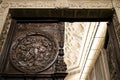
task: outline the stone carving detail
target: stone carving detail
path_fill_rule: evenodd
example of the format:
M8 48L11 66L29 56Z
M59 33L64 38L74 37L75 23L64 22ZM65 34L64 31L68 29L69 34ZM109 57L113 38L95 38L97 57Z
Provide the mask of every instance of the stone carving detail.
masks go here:
M7 35L10 24L11 20L10 19L10 14L8 14L7 10L8 10L9 5L7 1L5 1L1 0L0 7L0 53L3 46L4 42L6 38L6 34ZM5 13L6 11L7 13Z
M9 9L9 3L6 1L2 1L2 3L0 5L0 17L1 15L2 14L3 14L8 7ZM2 16L3 16L4 15L2 15Z
M61 73L65 73L66 69L67 69L66 66L65 62L64 61L63 56L64 54L63 49L60 49L59 52L59 54L55 64L56 66L56 72ZM61 66L60 67L60 65L61 65Z
M7 40L5 41L10 44L5 45L5 49L7 50L3 50L2 56L3 55L2 60L4 57L4 63L3 61L0 63L3 63L1 72L4 73L9 74L14 77L11 79L19 79L18 76L20 75L22 80L23 79L48 80L58 79L63 80L66 75L65 72L66 69L62 69L66 67L66 66L63 61L63 53L64 35L64 23L62 22L57 23L55 22L50 23L46 21L47 22L42 23L34 22L30 22L13 20L10 29ZM14 76L12 74L19 74ZM1 78L4 79L4 77ZM56 62L59 61L58 63ZM59 73L62 72L64 73ZM62 48L62 52L61 50ZM58 54L59 52L59 56ZM60 55L60 59L59 57ZM6 65L7 63L7 67ZM4 66L4 70L3 68ZM5 74L1 74L3 75ZM29 77L30 75L30 79ZM9 79L8 77L7 79ZM62 67L59 67L60 66ZM58 67L60 68L57 68Z
M41 33L30 33L32 34L27 34L26 36L24 35L18 38L17 41L13 42L13 44L11 48L10 58L12 63L17 69L26 73L30 73L28 72L34 73L42 71L48 68L54 63L54 59L56 58L56 49L57 51L56 46L54 40L53 40L50 38L45 36L45 34Z
M8 14L5 22L4 26L0 35L0 53L1 51L1 50L5 41L5 40L7 36L8 31L10 27L11 21L10 14Z
M2 1L2 3L0 5L0 32L2 28L3 28L6 18L8 14L9 7L9 3L6 1Z
M64 49L65 51L64 60L67 65L67 69L70 69L68 68L76 64L77 64L78 58L79 53L80 55L81 43L83 39L84 29L84 28L83 24L78 22L77 24L77 22L71 23L66 22L65 29L65 40Z
M79 7L84 8L82 7L90 8L94 8L92 7L96 8L94 7L98 8L102 7L100 8L110 7L108 8L112 7L112 5L111 1L107 0L108 1L102 0L104 1L100 0L102 1L98 0L92 0L94 1L88 0L80 0L82 1L77 0L73 1L74 0L69 0L68 3L69 7L77 7L78 8Z
M77 1L69 0L63 0L61 1L57 0L53 0L47 1L49 0L45 1L39 0L37 1L33 0L35 1L31 0L27 1L29 0L20 1L22 0L15 2L17 1L9 1L10 5L10 7L14 8L17 7L15 8L20 7L24 7L22 8L29 7L42 7L46 8L50 7L55 8L70 8L74 7L79 8L81 7L82 9L83 7L86 8L90 7L88 8L92 7L90 8L96 7L97 8L101 7L102 8L106 7L107 8L111 8L112 6L112 5L111 1L107 0L107 1L102 0L104 1L100 1L98 0L98 1L84 0L80 1L76 0Z
M112 2L114 7L116 7L120 8L120 1L118 0L113 0Z

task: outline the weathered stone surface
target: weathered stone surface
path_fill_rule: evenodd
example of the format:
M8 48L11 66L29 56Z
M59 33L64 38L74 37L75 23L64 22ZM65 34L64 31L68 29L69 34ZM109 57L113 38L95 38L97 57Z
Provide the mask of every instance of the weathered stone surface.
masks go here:
M120 45L120 23L116 14L114 14L113 19L113 23L116 34L119 45Z
M4 25L6 18L6 17L8 14L9 5L8 2L2 2L2 4L0 4L0 35L2 30L2 29Z
M77 0L74 1L70 0L61 0L63 1L55 0L48 0L44 1L40 0L23 0L25 1L21 0L17 1L15 0L11 0L7 1L5 0L1 3L0 8L0 23L1 21L0 26L0 33L2 29L5 21L6 16L8 12L9 8L78 8L78 9L82 8L80 9L85 8L89 9L91 8L95 9L96 8L112 8L112 5L111 0L101 0L103 1L99 0L101 1L97 0L92 1L90 0L85 0L81 1Z
M75 9L73 8L82 9L105 9L103 8L107 9L106 8L112 9L110 8L115 8L115 9L119 23L120 23L120 1L118 0L113 0L113 2L110 1L112 0L73 0L75 1L71 0L61 0L63 1L57 0L43 0L45 1L41 0L8 0L6 3L6 0L2 0L4 1L0 4L0 34L2 34L2 29L4 34L4 29L3 27L9 10L9 8L17 8L15 9L22 8L39 8L37 9L42 8L53 8L55 9L62 8L60 9L64 8L68 8L67 9L71 8ZM117 31L116 31L118 35L119 41L120 39L120 26L118 26L117 29ZM72 60L69 62L70 61L66 62L68 66L74 64L74 62L77 60ZM5 40L6 39L2 39L0 47L2 47ZM75 47L80 46L80 43L78 42ZM70 57L70 55L73 56L73 54L65 54L68 55ZM72 59L75 59L73 58L77 59L74 56ZM73 80L69 78L68 80ZM74 53L74 51L72 52L70 53ZM71 58L67 58L70 60ZM5 35L7 34L6 32ZM71 45L73 46L72 43ZM76 53L78 52L75 52L75 54ZM78 79L73 79L76 80ZM69 48L68 50L70 50Z
M62 1L56 0L45 0L47 1L37 0L38 1L34 0L26 0L22 1L22 0L17 1L13 0L9 0L11 7L29 7L33 8L36 7L42 7L46 8L46 7L61 8L104 8L104 7L108 8L112 7L111 0L99 0L101 1L97 0L92 1L94 0L80 0L82 1L77 0L73 1L74 0L60 0Z
M74 65L77 64L78 60L78 54L80 54L81 44L83 38L84 28L82 23L76 23L78 22L71 23L67 23L66 21L65 30L65 42L64 46L65 44L64 48L65 52L64 58L67 65L67 69L68 69Z
M2 19L0 24L2 24L0 26L5 26L2 28L0 27L1 32L0 33L1 33L0 36L0 53L2 49L5 41L7 37L8 32L10 27L11 21L10 14L7 15L4 25L2 22L3 22ZM0 54L1 56L1 52Z
M120 24L120 8L116 7L115 6L115 10L117 15L117 17Z

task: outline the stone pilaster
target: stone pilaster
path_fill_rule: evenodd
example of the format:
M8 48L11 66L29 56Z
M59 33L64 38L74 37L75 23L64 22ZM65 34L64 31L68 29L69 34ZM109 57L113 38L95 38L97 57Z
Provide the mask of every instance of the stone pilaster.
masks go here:
M8 28L10 25L10 17L9 19L10 15L8 14L9 6L8 2L4 0L0 5L0 54L1 56L1 51L3 47L5 40L6 39L9 28ZM8 16L7 17L7 15L8 15Z
M1 32L0 37L0 56L1 54L2 48L4 47L4 43L7 37L8 32L10 27L11 21L10 15L9 13L6 17L5 22L3 25L4 25Z
M0 35L1 33L6 19L7 13L8 15L9 5L7 1L3 1L0 5Z

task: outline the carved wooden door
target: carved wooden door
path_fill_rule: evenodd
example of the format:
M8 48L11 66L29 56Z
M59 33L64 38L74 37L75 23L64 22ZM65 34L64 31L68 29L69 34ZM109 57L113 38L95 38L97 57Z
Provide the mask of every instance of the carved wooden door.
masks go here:
M65 76L66 65L64 64L63 57L64 51L63 53L64 35L64 23L62 22L31 22L17 21L13 21L8 36L7 40L5 45L8 47L4 48L6 50L3 50L2 57L3 65L1 67L1 79L9 80L13 79L12 80L20 79L18 80L57 80L63 80ZM21 78L18 78L19 77Z

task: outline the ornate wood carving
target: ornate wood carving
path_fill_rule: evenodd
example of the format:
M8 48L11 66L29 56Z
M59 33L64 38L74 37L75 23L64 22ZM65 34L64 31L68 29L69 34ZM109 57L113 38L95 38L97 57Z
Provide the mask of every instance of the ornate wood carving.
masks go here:
M20 77L21 75L21 80L23 80L24 76L25 76L26 80L30 76L36 80L38 79L42 80L46 79L45 80L61 79L62 80L65 76L66 74L65 69L66 71L66 66L63 60L64 50L63 52L64 42L64 24L61 22L58 23L54 22L41 22L37 23L33 22L15 21L14 20L15 24L11 26L10 31L8 35L9 36L8 38L10 39L6 39L9 44L5 44L8 46L3 52L2 58L4 58L4 59L1 72L2 74L2 79L6 78L9 80L9 76L10 76L14 79L19 76L15 74L19 74Z
M18 37L12 44L10 55L10 58L12 63L15 67L21 71L25 72L26 73L33 73L42 71L48 68L53 64L55 59L56 59L57 49L56 45L53 39L54 38L52 38L48 36L50 34L38 33L28 33L30 34L26 34Z
M6 48L3 51L2 58L1 56L3 62L0 62L4 64L1 66L0 67L1 72L0 79L4 79L6 78L7 80L12 79L18 79L22 80L26 79L43 80L63 80L66 75L66 66L63 60L64 50L63 52L64 42L64 24L61 22L58 23L54 22L42 22L36 23L34 22L14 21L14 24L10 26L10 31L6 40L7 40L5 46L6 44ZM19 76L21 78L15 78ZM7 44L8 43L10 44Z

